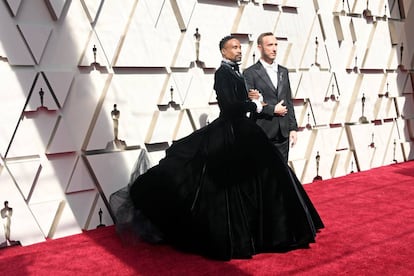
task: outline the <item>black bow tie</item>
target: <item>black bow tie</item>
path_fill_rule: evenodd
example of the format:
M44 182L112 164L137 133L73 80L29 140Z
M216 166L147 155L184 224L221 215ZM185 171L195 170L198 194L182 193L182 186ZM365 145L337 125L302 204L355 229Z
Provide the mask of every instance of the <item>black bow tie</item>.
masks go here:
M239 72L239 65L236 63L235 63L231 65L234 71Z

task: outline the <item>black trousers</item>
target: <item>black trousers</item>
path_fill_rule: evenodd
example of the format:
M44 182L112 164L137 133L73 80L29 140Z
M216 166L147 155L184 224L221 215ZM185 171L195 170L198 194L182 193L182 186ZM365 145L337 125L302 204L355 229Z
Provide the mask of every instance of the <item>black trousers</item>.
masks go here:
M287 165L288 162L289 146L289 138L281 137L276 138L278 139L271 139L271 142L277 147L281 154L283 158Z

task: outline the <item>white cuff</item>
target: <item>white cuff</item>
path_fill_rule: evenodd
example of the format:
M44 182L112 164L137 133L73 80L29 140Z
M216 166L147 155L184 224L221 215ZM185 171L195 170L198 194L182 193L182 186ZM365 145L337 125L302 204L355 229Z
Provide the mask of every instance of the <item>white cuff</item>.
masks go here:
M257 113L261 113L263 109L263 107L260 100L258 99L254 99L256 100L252 100L256 105L256 111Z

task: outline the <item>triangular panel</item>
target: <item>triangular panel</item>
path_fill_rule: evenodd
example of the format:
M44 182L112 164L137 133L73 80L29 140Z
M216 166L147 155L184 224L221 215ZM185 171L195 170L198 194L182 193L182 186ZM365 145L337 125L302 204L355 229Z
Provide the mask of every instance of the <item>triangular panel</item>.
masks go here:
M37 159L31 159L33 160L28 159L23 161L8 161L7 164L10 171L16 181L17 185L21 192L24 198L27 200L29 196L36 179L37 175L41 171L40 161Z
M60 17L63 10L64 6L67 1L68 0L45 0L45 2L50 12L53 19L55 20L59 20Z
M18 24L18 27L22 34L37 64L39 64L46 46L49 38L52 32L52 28L47 26L42 25L26 24Z
M14 16L16 16L20 7L22 0L5 0L4 2L7 4L9 8L13 15Z
M96 186L95 185L88 169L83 160L83 159L78 157L78 159L74 168L74 170L69 183L67 187L65 192L70 194L71 193L82 192L80 191L96 190Z

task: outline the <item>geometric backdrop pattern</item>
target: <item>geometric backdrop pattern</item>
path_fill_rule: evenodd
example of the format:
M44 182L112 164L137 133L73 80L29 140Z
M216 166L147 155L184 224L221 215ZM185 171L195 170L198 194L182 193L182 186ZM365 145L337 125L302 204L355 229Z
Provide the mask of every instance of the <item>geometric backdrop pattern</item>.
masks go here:
M74 234L103 225L112 225L113 219L108 202L110 194L127 184L132 167L142 151L147 152L152 164L157 164L173 141L187 135L214 120L219 112L213 88L214 73L221 60L217 42L226 35L234 34L241 40L243 53L242 70L258 61L256 38L262 32L273 31L279 40L277 61L289 69L296 116L299 124L298 143L290 150L289 163L304 184L312 182L316 176L327 179L407 160L414 159L414 35L414 5L411 0L202 0L124 0L120 1L88 0L2 0L0 7L0 202L8 201L13 210L11 229L11 238L25 245ZM5 236L1 227L0 238Z

